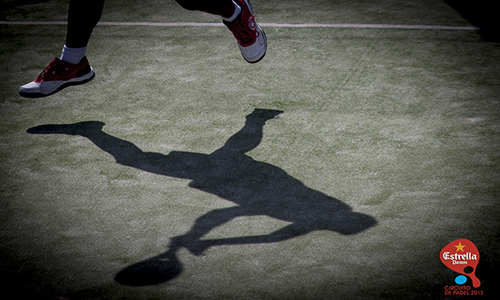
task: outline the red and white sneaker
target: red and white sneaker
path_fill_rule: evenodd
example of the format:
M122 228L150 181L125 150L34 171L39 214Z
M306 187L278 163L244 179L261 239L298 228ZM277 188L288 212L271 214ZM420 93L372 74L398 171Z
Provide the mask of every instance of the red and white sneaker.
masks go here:
M233 34L237 40L239 48L244 59L250 63L255 63L264 58L267 50L267 40L264 32L257 23L254 16L250 2L247 0L233 0L241 7L242 11L235 21L231 22L223 22Z
M84 57L78 65L72 65L55 57L48 66L40 74L35 80L20 87L19 94L24 97L31 98L45 97L53 94L68 86L83 84L91 80L96 74L90 66L86 57Z

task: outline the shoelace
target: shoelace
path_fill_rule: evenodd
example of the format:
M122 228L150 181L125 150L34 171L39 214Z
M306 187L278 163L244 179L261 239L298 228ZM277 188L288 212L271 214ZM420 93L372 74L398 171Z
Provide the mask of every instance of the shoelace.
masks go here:
M252 15L247 24L243 24L248 26L243 26L242 22L238 22L232 29L235 34L235 36L240 44L244 46L250 43L254 40L254 34L256 40L260 35L260 34L255 28L251 28L251 27L247 25L252 23L256 24L254 20L256 15Z
M54 59L40 74L35 81L46 81L63 80L67 80L71 78L75 74L80 70L75 68L67 67L64 70L64 65L59 62L59 61Z
M41 81L48 78L51 75L52 71L52 70L57 69L58 66L57 61L53 60L39 75L36 79L36 81Z

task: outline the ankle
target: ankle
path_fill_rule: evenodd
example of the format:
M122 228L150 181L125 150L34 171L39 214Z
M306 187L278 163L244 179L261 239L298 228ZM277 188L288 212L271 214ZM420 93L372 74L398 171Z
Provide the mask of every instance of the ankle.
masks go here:
M78 65L86 54L87 48L87 46L79 48L74 48L68 47L64 45L60 59L61 60L74 65Z
M232 1L234 5L235 6L234 11L232 15L226 18L227 17L222 17L222 18L224 21L229 23L235 20L240 14L242 10L240 6L238 5L233 1Z

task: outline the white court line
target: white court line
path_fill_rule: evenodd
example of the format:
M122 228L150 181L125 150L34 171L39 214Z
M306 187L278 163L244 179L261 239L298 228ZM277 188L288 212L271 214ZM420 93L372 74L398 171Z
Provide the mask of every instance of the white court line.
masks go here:
M451 26L429 25L407 25L385 24L324 24L316 23L296 24L262 23L258 23L263 27L299 28L358 28L381 29L415 29L438 30L480 30L481 28L473 26ZM147 26L170 27L184 27L188 26L195 27L210 27L225 26L221 23L205 23L183 22L157 23L155 22L99 22L98 25L109 26ZM0 25L67 25L66 21L0 21Z

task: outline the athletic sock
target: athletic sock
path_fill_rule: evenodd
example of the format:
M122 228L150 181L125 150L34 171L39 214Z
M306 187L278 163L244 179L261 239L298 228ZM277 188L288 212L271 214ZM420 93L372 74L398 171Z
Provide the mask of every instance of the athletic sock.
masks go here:
M71 48L64 45L60 59L71 64L76 65L80 63L80 62L86 54L87 46L79 48Z
M235 6L235 10L232 16L228 18L223 18L223 20L229 23L233 21L238 17L241 12L241 7L233 1L232 1Z

